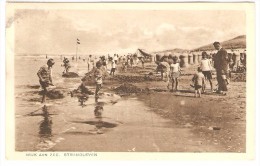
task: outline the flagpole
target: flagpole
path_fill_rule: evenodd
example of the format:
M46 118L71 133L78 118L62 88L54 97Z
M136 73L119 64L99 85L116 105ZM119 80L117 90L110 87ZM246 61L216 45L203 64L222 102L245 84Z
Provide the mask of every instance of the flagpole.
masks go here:
M80 44L80 41L77 37L76 44L76 62L78 58L77 56L78 48L78 44Z

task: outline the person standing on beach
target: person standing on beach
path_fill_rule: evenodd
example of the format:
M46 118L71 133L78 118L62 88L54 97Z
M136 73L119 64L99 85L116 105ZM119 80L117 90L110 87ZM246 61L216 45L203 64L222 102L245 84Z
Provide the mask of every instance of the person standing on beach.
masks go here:
M88 71L92 70L90 68L90 67L92 64L91 63L93 62L92 55L89 55L89 57L87 61L88 63Z
M116 54L114 54L114 58L113 58L116 64L117 64L118 59L118 55Z
M112 59L112 66L111 70L110 75L113 75L113 77L116 69L116 63L114 59Z
M133 58L134 57L130 56L130 66L133 67Z
M173 58L173 62L170 66L170 79L172 83L172 92L175 86L175 90L177 91L178 89L178 83L179 83L178 79L180 75L180 69L181 71L179 63L177 63L177 58ZM168 87L169 89L169 84Z
M213 45L214 46L217 51L218 49L218 51L214 57L213 62L214 60L214 67L216 70L218 86L217 93L221 94L226 95L227 87L226 81L224 80L226 77L228 68L229 60L227 51L223 48L222 48L220 43L218 42L214 42Z
M126 72L127 68L127 62L125 58L126 57L123 57L122 62L122 71L125 72Z
M205 77L209 82L210 83L211 91L213 92L212 80L212 76L211 72L212 68L210 60L207 58L208 56L206 52L204 52L206 51L202 52L202 59L200 63L200 67L202 71L202 72Z
M106 70L107 68L107 64L106 57L105 56L101 56L99 61L100 61L103 67L105 67Z
M94 72L95 81L96 87L95 93L95 97L98 98L98 93L102 87L103 80L102 76L103 78L103 71L101 69L102 65L100 61L99 60L96 64L96 68L97 67Z
M205 78L200 67L198 67L197 72L193 77L192 80L194 84L195 92L195 97L197 98L198 93L200 98L201 96L201 88L203 92L203 90L205 86Z
M68 73L70 68L71 68L71 66L69 62L69 59L65 57L64 56L63 64L64 62L64 67L65 69L63 73Z
M140 60L142 64L142 68L144 69L144 57L141 57Z
M47 91L47 88L49 85L54 86L52 82L52 67L55 63L53 59L49 59L47 62L47 65L42 66L37 73L37 76L38 74L40 84L43 89L43 92L42 103L45 103Z

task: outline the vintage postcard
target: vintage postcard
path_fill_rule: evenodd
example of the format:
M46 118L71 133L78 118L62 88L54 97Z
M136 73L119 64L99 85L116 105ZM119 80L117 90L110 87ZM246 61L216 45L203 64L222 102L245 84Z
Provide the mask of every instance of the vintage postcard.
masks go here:
M251 160L255 158L255 125L254 91L255 79L255 3L86 3L9 3L6 7L6 158L10 160L20 159L27 160L111 160L137 159L192 160L204 159L225 160Z

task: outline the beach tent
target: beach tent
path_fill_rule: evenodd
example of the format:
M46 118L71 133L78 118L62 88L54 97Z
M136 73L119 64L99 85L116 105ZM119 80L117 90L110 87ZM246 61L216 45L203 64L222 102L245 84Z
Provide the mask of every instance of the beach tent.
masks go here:
M147 53L148 52L143 49L137 49L136 53L138 58L141 57L150 58L153 56L151 54Z
M146 51L147 50L141 49L137 49L136 53L135 53L139 59L140 58L143 57L145 59L150 61L154 61L155 57L155 54L151 54Z

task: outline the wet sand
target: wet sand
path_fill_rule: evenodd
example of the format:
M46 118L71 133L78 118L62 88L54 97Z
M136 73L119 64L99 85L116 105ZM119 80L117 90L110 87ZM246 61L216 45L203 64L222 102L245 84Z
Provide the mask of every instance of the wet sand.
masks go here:
M170 119L171 123L170 125L174 127L187 128L194 134L194 137L199 139L201 144L203 144L209 147L212 146L208 151L215 152L246 152L246 83L243 79L241 82L231 82L228 86L228 92L227 96L218 95L218 94L210 92L209 82L207 83L206 92L201 98L194 98L194 91L190 86L192 75L195 71L196 67L191 65L189 68L185 68L181 77L179 83L179 90L173 92L166 87L167 83L162 81L149 81L132 83L138 87L153 89L154 90L147 95L139 94L138 98L151 108L151 111L166 119ZM213 85L216 89L216 79L213 74ZM231 80L236 79L234 76Z
M114 89L123 83L122 78L115 77L105 79L102 91L114 95L108 96L104 95L97 103L92 95L82 106L77 97L70 97L69 91L76 88L80 83L80 78L61 78L62 70L57 57L57 62L54 67L54 84L65 92L63 99L47 100L47 106L48 116L42 110L43 105L40 102L41 97L38 93L38 80L36 74L38 68L44 64L45 59L33 61L29 60L24 62L16 61L16 89L15 93L16 99L16 151L73 151L128 152L132 151L143 152L245 152L246 130L246 111L245 106L246 96L245 94L246 86L245 82L231 82L229 89L230 93L226 96L221 96L207 92L200 98L194 98L193 89L189 87L191 75L195 70L195 66L184 70L180 82L179 92L169 92L166 87L166 83L159 80L159 75L153 78L157 78L151 81L143 80L144 75L154 71L154 64L146 64L145 69L139 69L134 70L130 69L125 73L117 72L118 75L129 76L137 76L134 80L127 81L143 89L150 89L148 93L129 94L121 96L116 95ZM81 78L86 71L87 63L79 62L75 67ZM35 76L30 73L27 69L20 67L21 63L29 64L34 62L35 69L29 69L35 71ZM101 104L103 108L102 117L96 117L94 111L96 107ZM94 86L90 84L90 89L94 90Z

